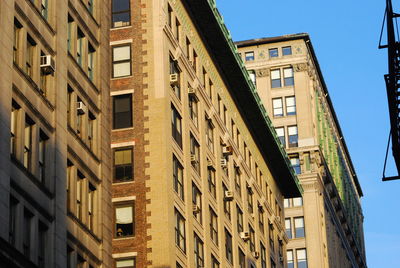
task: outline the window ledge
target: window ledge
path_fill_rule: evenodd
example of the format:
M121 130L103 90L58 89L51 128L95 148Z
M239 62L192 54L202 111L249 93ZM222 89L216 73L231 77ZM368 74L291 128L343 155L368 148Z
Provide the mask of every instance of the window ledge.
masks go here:
M132 28L132 25L126 25L128 26L113 27L110 28L110 31L113 31L127 29Z
M91 86L96 92L98 94L100 94L100 90L99 89L96 85L89 77L87 73L82 67L83 66L79 65L71 53L68 50L68 55L70 59L74 62L74 65L78 68L82 75L85 79ZM99 67L98 69L100 69Z

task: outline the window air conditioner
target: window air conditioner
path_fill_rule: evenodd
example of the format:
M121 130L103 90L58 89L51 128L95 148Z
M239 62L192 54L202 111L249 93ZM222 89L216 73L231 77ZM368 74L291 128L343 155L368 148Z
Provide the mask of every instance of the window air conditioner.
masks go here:
M258 259L260 257L260 253L257 251L253 251L255 252L252 252L253 257L256 259Z
M228 201L232 201L234 197L233 192L234 191L225 191L224 200Z
M198 205L194 204L193 205L193 209L192 207L193 211L193 214L197 214L200 213L200 207Z
M191 154L191 162L193 163L197 163L198 162L197 158L195 154Z
M240 238L244 240L244 241L248 241L250 238L250 233L245 231L246 232L241 232L240 234Z
M226 167L227 169L227 160L224 158L223 157L220 161L221 167L225 169Z
M179 75L176 73L172 74L170 74L170 84L173 85L178 85L179 81Z
M51 74L54 73L55 69L55 62L52 56L50 55L40 56L40 67L43 73L47 74Z
M223 155L225 156L232 155L233 153L233 147L231 146L227 146L223 147Z
M87 108L85 104L81 101L78 101L77 104L77 111L79 115L85 114L87 112Z

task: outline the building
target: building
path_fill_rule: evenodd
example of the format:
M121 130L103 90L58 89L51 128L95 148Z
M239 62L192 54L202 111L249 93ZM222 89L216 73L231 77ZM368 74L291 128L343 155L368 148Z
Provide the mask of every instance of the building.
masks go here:
M271 117L277 134L287 152L304 190L303 198L285 199L285 226L289 241L287 251L288 267L362 267L366 267L363 233L363 217L360 200L363 194L358 180L324 80L308 34L297 34L277 37L257 39L237 42L238 49L268 113Z
M104 0L92 1L64 0L51 1L43 0L0 0L0 53L1 123L0 134L2 138L0 162L1 179L0 196L0 267L27 267L31 268L80 267L85 268L112 267L111 243L112 210L108 201L111 197L111 172L109 111L109 68L101 68L109 65L109 29L99 25L109 25L109 1Z
M113 244L112 255L118 267L284 267L286 241L283 216L284 197L300 197L301 189L285 152L282 148L244 66L239 59L234 45L213 1L162 0L142 1L114 0L112 7L111 47L112 51L112 70L111 89L113 118L112 124L113 174L112 199L114 211Z

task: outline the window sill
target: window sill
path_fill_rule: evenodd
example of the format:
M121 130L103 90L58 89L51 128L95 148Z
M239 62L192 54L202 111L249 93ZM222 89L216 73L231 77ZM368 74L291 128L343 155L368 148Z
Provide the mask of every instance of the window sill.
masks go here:
M124 185L133 183L136 181L133 179L129 181L113 181L112 184L115 185Z
M128 25L126 26L112 27L111 26L110 31L120 30L132 28L132 25Z
M72 60L74 65L76 66L82 75L85 79L91 86L96 92L98 95L100 92L100 91L96 85L89 77L87 73L82 67L82 66L78 64L78 63L69 50L68 52L68 57ZM94 74L96 74L96 71L94 71ZM100 69L99 67L98 69Z
M111 77L110 81L111 80L112 81L120 79L133 78L133 75L132 74L130 75L118 77Z
M113 240L116 241L121 241L133 239L135 238L135 235L131 235L131 236L116 237L113 237Z

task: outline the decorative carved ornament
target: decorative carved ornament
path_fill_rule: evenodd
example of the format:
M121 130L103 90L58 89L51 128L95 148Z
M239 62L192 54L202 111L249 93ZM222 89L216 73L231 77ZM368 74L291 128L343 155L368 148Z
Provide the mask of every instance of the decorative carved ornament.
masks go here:
M260 69L256 70L256 77L264 77L269 76L269 68L262 68L264 69Z
M295 72L300 72L309 70L308 69L307 64L305 63L298 63L300 64L295 64L294 67Z

